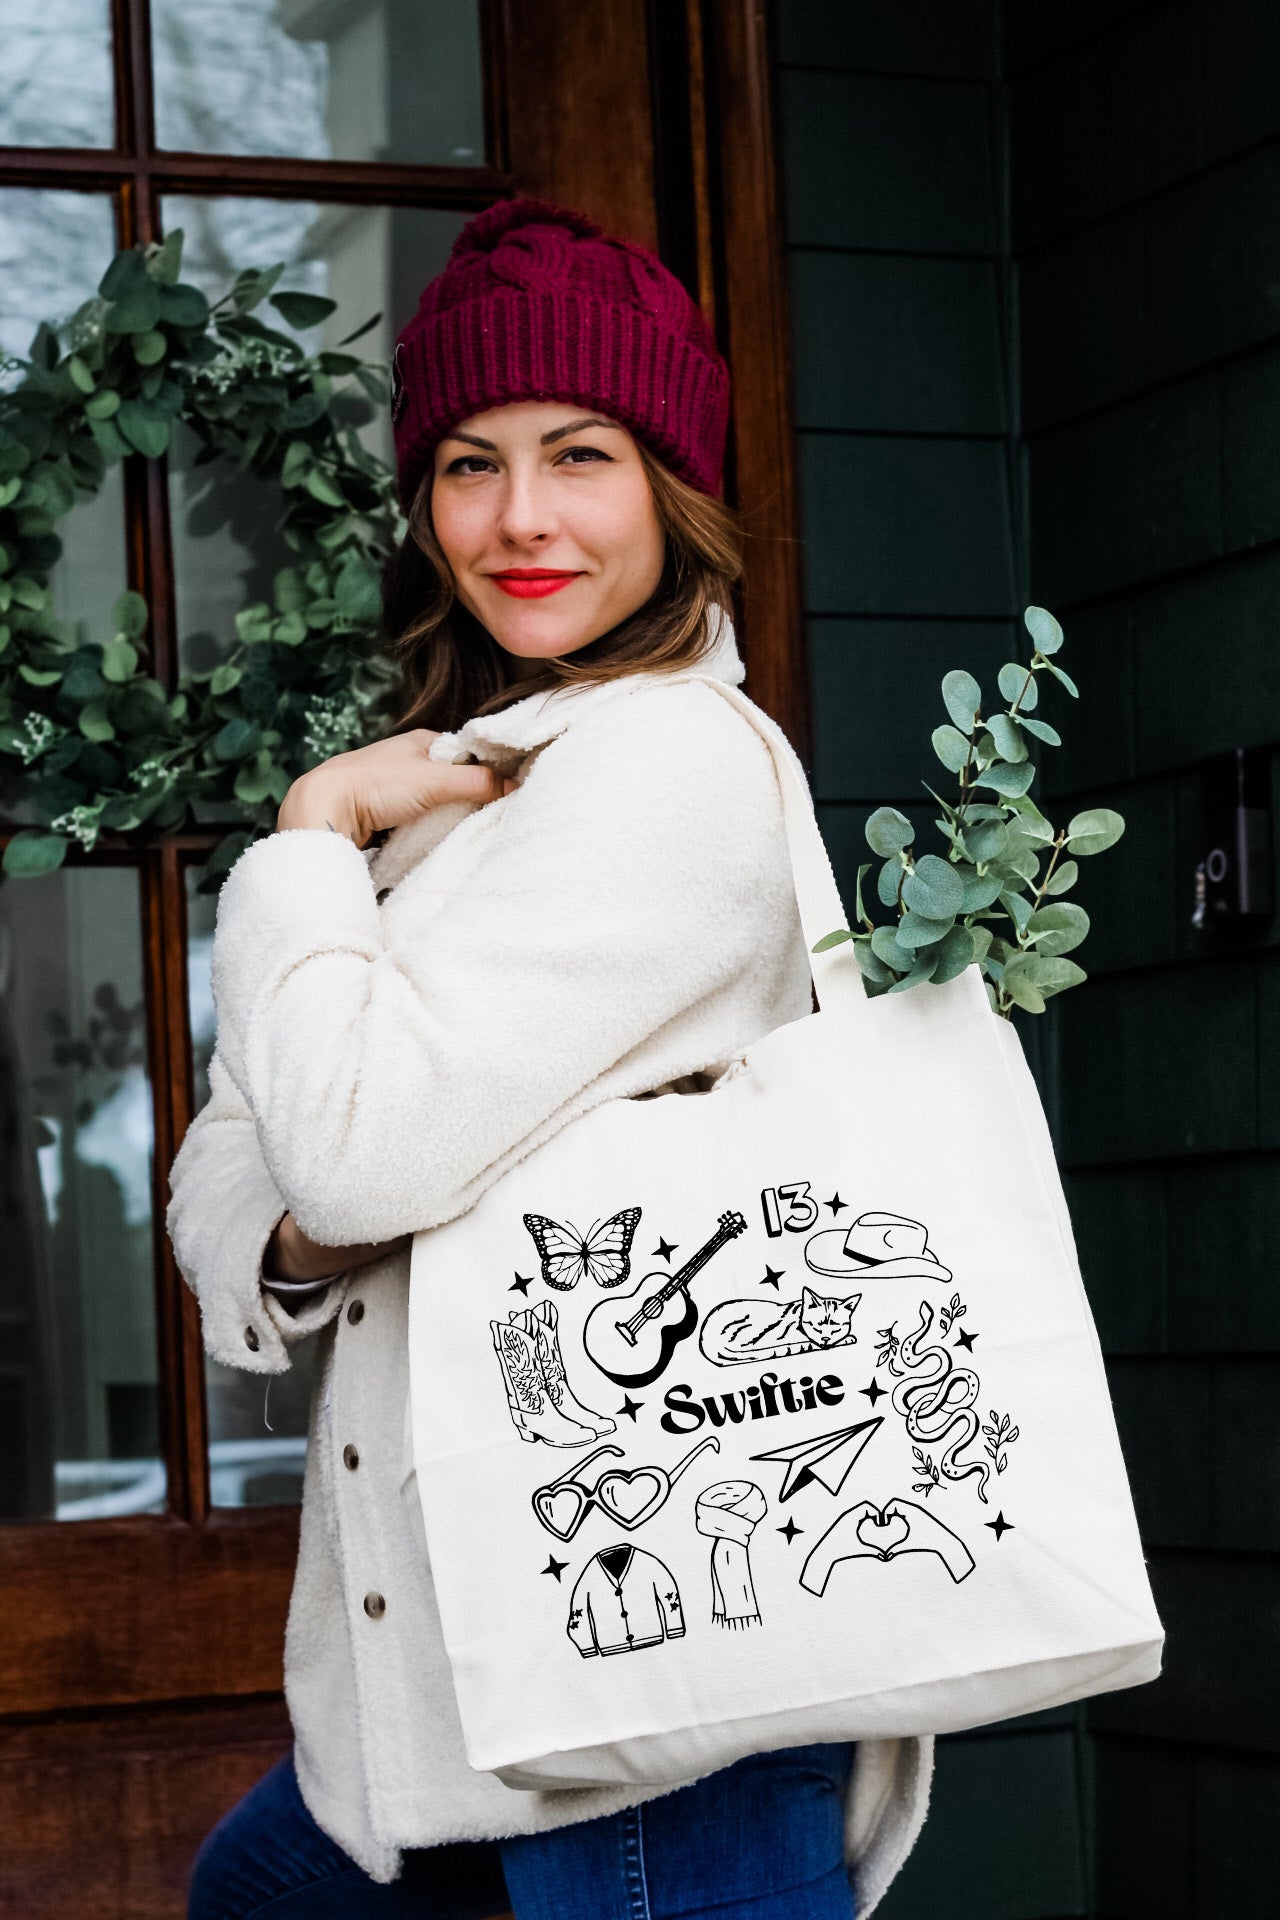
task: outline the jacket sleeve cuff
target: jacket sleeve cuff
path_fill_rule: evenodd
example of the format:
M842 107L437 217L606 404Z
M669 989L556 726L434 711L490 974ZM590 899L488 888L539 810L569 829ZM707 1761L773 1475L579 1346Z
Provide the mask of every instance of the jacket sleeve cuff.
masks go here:
M378 906L366 855L345 835L327 829L293 828L279 831L250 845L232 867L219 895L213 956L213 990L217 1009L219 1051L235 1083L245 1092L244 1048L255 1008L295 966L320 954L350 952L372 961L384 951Z
M292 1310L286 1299L275 1294L264 1284L261 1289L264 1310L286 1348L296 1344L322 1329L339 1313L347 1288L347 1275L343 1273L334 1277Z

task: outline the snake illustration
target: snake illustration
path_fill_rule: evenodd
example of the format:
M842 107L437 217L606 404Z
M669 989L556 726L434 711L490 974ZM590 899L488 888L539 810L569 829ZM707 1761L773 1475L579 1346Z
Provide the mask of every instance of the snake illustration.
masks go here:
M980 1387L977 1375L969 1369L955 1366L951 1352L941 1344L925 1345L934 1322L934 1310L927 1300L920 1303L920 1327L887 1350L886 1363L899 1382L892 1392L893 1408L903 1416L911 1439L938 1446L946 1440L939 1457L939 1473L954 1483L979 1474L979 1496L985 1505L990 1469L984 1461L959 1462L958 1456L977 1436L981 1421L971 1409Z

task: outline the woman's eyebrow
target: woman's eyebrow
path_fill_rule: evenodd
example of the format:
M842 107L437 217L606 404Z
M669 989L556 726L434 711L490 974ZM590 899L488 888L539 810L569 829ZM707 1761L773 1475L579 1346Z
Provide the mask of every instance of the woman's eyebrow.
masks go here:
M496 444L482 438L465 433L459 430L454 430L445 436L445 440L454 440L465 443L486 451L497 452Z
M589 427L597 427L621 430L616 422L596 416L581 418L541 436L540 444L544 446L549 445L565 437Z

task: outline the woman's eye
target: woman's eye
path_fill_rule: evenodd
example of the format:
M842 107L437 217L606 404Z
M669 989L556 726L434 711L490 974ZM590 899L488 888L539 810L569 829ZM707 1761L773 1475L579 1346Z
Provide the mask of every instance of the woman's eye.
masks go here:
M567 448L558 464L584 464L594 462L611 462L611 457L601 449L585 446Z
M445 471L449 474L471 474L494 471L493 463L478 455L462 456L449 463Z

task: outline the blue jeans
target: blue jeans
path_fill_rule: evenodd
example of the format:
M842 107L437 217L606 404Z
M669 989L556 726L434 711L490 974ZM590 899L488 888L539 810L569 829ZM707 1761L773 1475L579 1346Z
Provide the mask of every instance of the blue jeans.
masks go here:
M685 1920L714 1914L716 1920L853 1920L854 1905L842 1858L843 1808L853 1749L846 1745L813 1745L746 1759L695 1784L610 1816L502 1842L457 1844L406 1852L401 1879L390 1885L376 1884L318 1827L302 1803L291 1756L279 1762L221 1822L201 1847L193 1873L187 1920L475 1920L512 1908L518 1920Z

